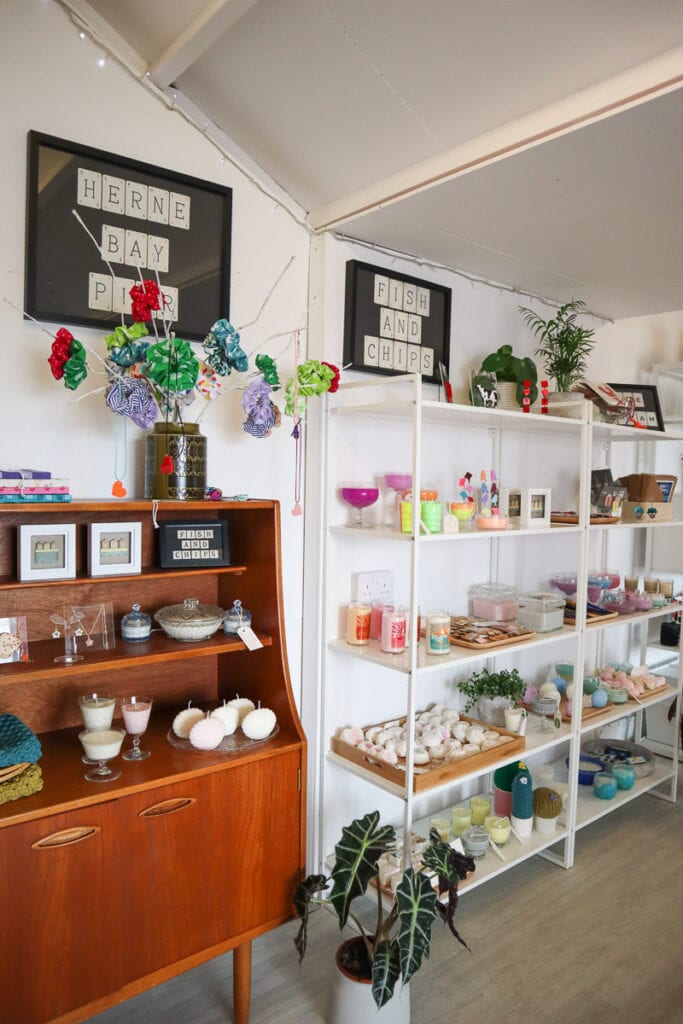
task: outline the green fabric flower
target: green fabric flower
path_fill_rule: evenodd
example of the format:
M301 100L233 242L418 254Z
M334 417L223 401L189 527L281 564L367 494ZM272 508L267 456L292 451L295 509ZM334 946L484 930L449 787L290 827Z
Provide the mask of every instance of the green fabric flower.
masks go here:
M175 394L191 390L197 382L200 367L189 343L179 338L159 342L150 346L146 353L147 365L147 375L162 391Z
M119 326L115 327L113 332L105 337L107 350L114 348L121 348L129 344L137 341L148 334L147 329L144 323L135 323L130 328L123 326Z
M65 387L71 390L76 390L81 383L86 379L88 372L86 361L86 353L82 344L77 340L73 338L69 352L69 358L64 365L64 381Z
M280 386L280 379L275 361L269 356L265 354L261 354L256 357L255 362L257 369L261 372L266 383L270 384L273 390L278 390Z

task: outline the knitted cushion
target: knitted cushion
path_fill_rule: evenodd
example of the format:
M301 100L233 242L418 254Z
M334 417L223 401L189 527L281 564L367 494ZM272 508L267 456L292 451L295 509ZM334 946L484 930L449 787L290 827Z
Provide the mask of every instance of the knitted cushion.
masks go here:
M37 764L29 764L20 774L5 782L0 782L0 804L31 795L43 789L42 770Z
M0 718L0 768L23 762L37 762L42 754L40 742L34 733L16 716L9 714L3 714Z

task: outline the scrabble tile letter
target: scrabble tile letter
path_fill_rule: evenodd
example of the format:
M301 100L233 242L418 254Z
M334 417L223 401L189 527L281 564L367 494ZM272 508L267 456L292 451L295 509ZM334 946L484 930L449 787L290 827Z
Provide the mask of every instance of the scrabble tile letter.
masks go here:
M394 321L395 315L393 310L382 307L380 310L380 328L379 333L382 338L393 338L394 334Z
M102 175L89 169L79 168L78 173L77 200L78 205L99 209L101 208L102 190Z
M389 280L386 276L375 274L374 277L374 303L380 305L386 304L388 300L389 284Z
M369 366L378 366L379 348L379 338L367 335L364 338L364 353L363 364Z

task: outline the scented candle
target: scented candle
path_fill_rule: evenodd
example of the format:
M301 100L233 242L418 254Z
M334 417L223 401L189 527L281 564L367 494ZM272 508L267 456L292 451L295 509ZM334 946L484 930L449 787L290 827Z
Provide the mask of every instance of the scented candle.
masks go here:
M451 811L451 832L454 837L460 836L472 823L472 811L470 806L462 805L455 805Z
M407 622L405 613L401 611L394 611L393 606L387 606L382 614L380 647L383 652L397 654L405 651Z
M353 603L348 606L347 621L347 643L355 645L367 645L370 641L370 630L371 608L370 604L358 603Z
M115 706L115 697L98 694L90 694L86 695L79 695L79 704L85 728L91 730L108 730L112 722Z
M431 655L447 655L450 650L450 613L446 610L429 611L426 617L426 627L425 634L426 654Z
M511 831L511 825L509 817L500 815L488 815L484 822L484 826L492 841L497 845L504 845L510 837Z
M138 700L122 703L122 710L125 727L129 735L141 735L146 731L150 715L152 705L151 701Z
M85 731L78 735L87 757L95 761L104 761L116 757L119 753L125 734L123 730L118 729L108 730Z
M516 619L518 608L518 602L517 589L512 586L491 583L476 585L471 588L471 592L473 599L473 616L493 621L507 621Z
M472 824L480 826L484 824L485 820L490 813L491 809L491 802L489 796L478 795L470 798L470 803L472 814Z
M385 610L393 611L395 605L383 602L378 602L373 604L371 608L370 629L370 639L374 641L380 641L382 632L382 618Z

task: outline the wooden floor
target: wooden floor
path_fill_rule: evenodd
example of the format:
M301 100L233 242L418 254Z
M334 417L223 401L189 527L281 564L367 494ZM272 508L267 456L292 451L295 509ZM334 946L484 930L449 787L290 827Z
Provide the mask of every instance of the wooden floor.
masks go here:
M436 924L431 957L411 985L413 1024L580 1024L679 1024L683 1019L683 799L675 805L645 795L578 833L576 866L568 872L536 857L463 897L458 913L458 927L472 949L468 954ZM321 911L315 915L306 960L300 969L292 942L296 927L294 922L254 942L251 1024L319 1024L323 1019L332 954L338 939L336 920ZM94 1024L230 1024L233 1020L231 1000L232 962L229 954L91 1019Z

